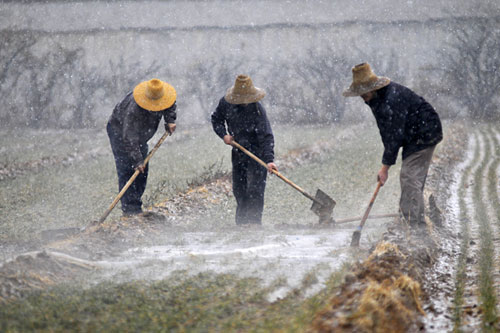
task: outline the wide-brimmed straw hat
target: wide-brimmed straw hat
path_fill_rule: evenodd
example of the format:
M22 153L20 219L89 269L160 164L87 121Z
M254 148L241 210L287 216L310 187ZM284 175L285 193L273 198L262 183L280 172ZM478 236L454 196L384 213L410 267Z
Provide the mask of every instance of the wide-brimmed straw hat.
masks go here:
M176 100L176 91L171 85L158 79L152 79L150 80L139 83L133 90L133 96L136 103L141 107L149 111L162 111L172 106Z
M266 94L264 90L261 89L254 86L250 77L246 75L238 75L235 81L234 86L228 89L225 98L228 103L233 104L245 104L254 103L259 101L264 98Z
M359 64L352 68L353 81L349 88L343 92L343 96L348 97L358 96L362 95L371 91L377 90L386 86L390 84L390 79L386 77L378 77L372 70L368 63Z

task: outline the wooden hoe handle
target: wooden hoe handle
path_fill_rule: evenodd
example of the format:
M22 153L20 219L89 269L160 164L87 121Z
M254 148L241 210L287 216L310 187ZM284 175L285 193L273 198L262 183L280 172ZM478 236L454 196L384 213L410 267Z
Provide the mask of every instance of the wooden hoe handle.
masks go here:
M362 229L369 215L369 213L372 207L376 197L379 191L381 186L380 180L377 184L376 190L375 191L363 216L360 224L357 228L353 233L352 239L351 242L351 247L358 247L359 245L361 234Z
M371 209L373 205L377 195L379 191L381 186L381 182L379 181L377 184L376 190L375 191L363 216L359 226L360 230L364 225L369 215Z
M109 207L98 221L99 224L105 221L105 220L114 208L118 202L137 177L141 171L137 170L134 173L113 201ZM165 140L170 134L169 132L165 132L144 160L143 164L145 167L153 155L158 149Z
M279 172L275 170L272 170L273 173L295 189L311 200L320 204L323 205L322 203L318 201L318 200L309 194L303 189L288 179ZM239 149L257 162L267 169L267 164L245 148L235 141L233 140L231 144L235 147Z

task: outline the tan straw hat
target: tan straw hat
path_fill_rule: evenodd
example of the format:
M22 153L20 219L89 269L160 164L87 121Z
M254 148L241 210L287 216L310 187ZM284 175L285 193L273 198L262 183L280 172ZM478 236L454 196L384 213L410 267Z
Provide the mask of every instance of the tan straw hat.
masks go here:
M377 90L386 86L390 83L390 79L386 77L379 77L375 75L368 63L359 64L352 68L353 81L349 88L343 92L343 96L348 97L359 96L371 91Z
M225 98L228 103L233 104L245 104L254 103L260 101L266 94L262 89L254 87L254 86L250 77L246 75L238 75L235 81L234 86L228 89Z
M133 96L136 103L141 107L149 111L162 111L172 106L176 100L176 91L171 85L158 79L151 79L151 80L142 82L135 87L133 91Z

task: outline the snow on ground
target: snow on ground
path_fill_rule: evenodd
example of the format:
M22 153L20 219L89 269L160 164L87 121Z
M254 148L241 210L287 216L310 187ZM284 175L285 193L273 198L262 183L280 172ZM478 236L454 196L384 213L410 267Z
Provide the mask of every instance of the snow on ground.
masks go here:
M451 283L454 279L460 245L458 237L440 239L442 249L441 254L436 261L435 267L428 279L437 281L443 274L445 275L444 282L449 282L440 284L441 288L433 296L431 301L435 310L428 313L424 319L427 332L436 332L451 331L453 327L450 317L450 310L452 305L450 303L450 297L453 293L455 286ZM460 205L459 190L463 180L464 172L474 161L474 152L477 147L477 143L474 136L470 136L464 155L464 160L459 163L452 171L453 177L450 178L449 191L448 189L449 198L446 202L445 214L446 216L444 223L453 236L457 236L460 232L461 227L460 218Z

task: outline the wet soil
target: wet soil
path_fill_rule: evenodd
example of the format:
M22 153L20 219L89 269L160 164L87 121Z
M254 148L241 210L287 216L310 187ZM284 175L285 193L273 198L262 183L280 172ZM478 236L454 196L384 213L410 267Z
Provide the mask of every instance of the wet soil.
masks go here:
M337 294L332 296L329 306L319 312L314 320L311 330L318 332L393 332L451 331L453 327L451 322L450 307L454 294L453 259L459 249L459 241L454 230L447 227L446 214L438 207L445 207L449 192L450 179L453 175L444 171L452 169L463 157L462 147L466 144L466 135L454 135L443 142L435 155L426 184L426 196L431 204L427 208L427 229L413 230L397 217L384 234L383 240L375 246L367 260L358 263L353 271L347 275ZM453 131L463 133L464 129L458 125Z
M279 251L279 247L286 246L288 254L294 243L300 243L303 250L309 251L310 263L302 265L304 272L328 261L328 266L334 266L330 252L337 251L339 237L347 237L350 231L341 230L331 235L332 240L328 240L322 229L333 229L334 225L278 225L266 228L261 226L248 227L251 236L252 245L241 240L241 227L230 225L217 226L213 222L207 223L205 218L216 208L224 209L233 202L230 176L226 175L191 188L148 209L144 214L126 218L110 219L99 225L96 220L83 228L69 228L46 230L34 241L23 243L16 242L11 244L6 242L0 246L6 258L0 269L0 285L9 286L1 289L0 300L21 296L32 290L40 289L81 276L86 271L87 275L98 269L121 266L125 269L131 266L130 257L139 258L138 250L142 253L147 252L150 246L154 254L141 260L157 259L158 245L164 244L168 249L176 248L184 251L178 257L209 257L212 262L214 255L206 252L215 251L222 268L225 262L232 261L241 262L241 252L255 254L262 248L276 248L275 255L264 254L268 259L262 260L261 266L269 265L271 261L287 262L286 255ZM293 167L313 162L323 153L333 149L331 145L317 144L304 148L291 150L278 161L282 172ZM62 275L61 270L68 265L67 260L72 268L78 262L77 269L65 269ZM294 286L290 286L271 297L278 297ZM346 258L340 254L337 266L341 265ZM185 243L194 244L191 248L182 247ZM325 243L332 243L330 247L320 247ZM308 256L303 253L295 253L296 256ZM316 252L321 252L320 257L314 257ZM303 274L296 274L299 281ZM165 260L170 260L170 256L163 256ZM328 277L323 272L323 281ZM192 237L197 233L202 236ZM32 264L41 261L40 265ZM216 240L222 239L222 244ZM186 268L186 262L182 260Z
M443 314L443 308L436 305L435 295L452 296L451 268L444 268L442 263L454 256L458 242L457 235L446 229L446 215L439 209L445 204L448 194L446 190L450 175L443 171L449 170L460 161L466 135L456 135L445 140L437 151L430 171L426 189L427 197L432 194L427 230L413 231L398 219L394 219L385 232L382 241L373 246L367 259L357 263L326 307L316 314L311 331L334 332L432 331L432 323L426 320L426 316L436 318ZM226 176L193 188L167 201L150 208L144 215L107 221L102 224L92 223L85 228L43 234L41 243L31 246L46 249L22 255L6 261L0 268L0 301L20 297L34 290L74 279L101 268L106 262L121 260L136 249L151 246L152 251L163 251L153 246L165 240L165 234L182 234L196 226L198 231L208 232L213 231L213 225L199 225L199 217L209 213L213 207L224 207L228 204L231 193L230 179ZM299 161L306 163L316 158L325 147L310 148L290 153L280 164L284 166ZM336 236L350 238L353 229L341 230ZM299 226L321 232L322 227L331 231L332 226L317 226ZM325 243L325 239L315 238L311 244ZM282 237L279 242L290 243L292 238ZM294 226L285 226L291 235ZM264 247L276 244L263 243ZM231 234L231 227L224 232ZM193 248L186 252L192 255ZM200 240L206 244L212 241Z

